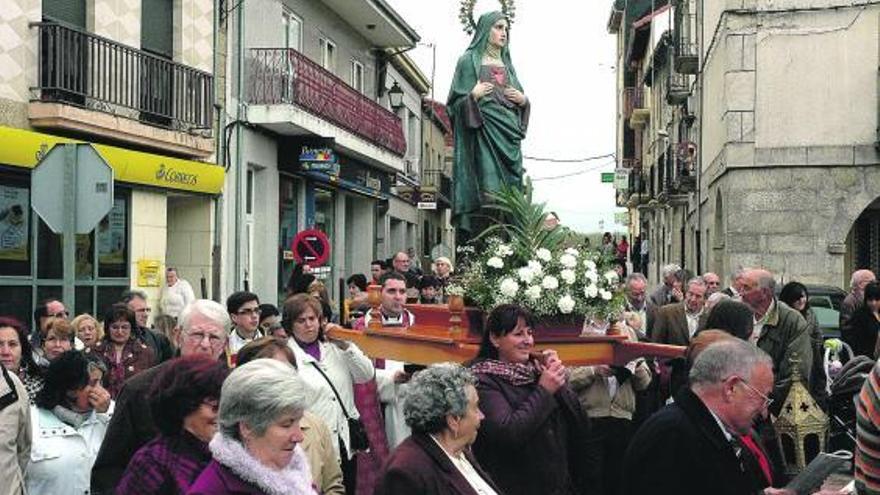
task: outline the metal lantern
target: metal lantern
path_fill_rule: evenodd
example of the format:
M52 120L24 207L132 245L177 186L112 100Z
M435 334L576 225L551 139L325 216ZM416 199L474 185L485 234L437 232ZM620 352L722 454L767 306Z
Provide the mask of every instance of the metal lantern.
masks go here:
M792 371L792 383L779 415L774 422L778 443L783 456L786 475L792 476L797 474L804 469L807 464L821 452L825 450L829 426L827 416L817 404L803 383L798 364L798 358L790 359Z

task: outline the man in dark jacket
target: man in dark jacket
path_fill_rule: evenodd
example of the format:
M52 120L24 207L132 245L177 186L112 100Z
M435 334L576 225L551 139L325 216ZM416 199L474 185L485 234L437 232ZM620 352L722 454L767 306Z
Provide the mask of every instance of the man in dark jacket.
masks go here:
M627 495L746 495L758 492L745 465L747 454L740 438L749 434L753 422L759 417L765 416L771 400L767 397L773 386L772 362L766 354L752 344L738 339L730 339L711 344L697 358L690 372L690 388L683 388L676 396L675 401L651 417L637 433L623 460L624 484L623 493ZM764 491L767 495L781 493L771 488Z
M141 291L132 290L128 291L124 294L121 302L125 303L135 314L138 326L136 329L132 329L132 333L139 339L152 349L156 359L156 364L161 363L171 358L173 354L173 351L169 340L166 336L152 330L148 326L148 320L151 309L147 303L147 295Z
M777 415L790 388L792 359L796 358L802 378L807 382L812 375L813 350L808 325L800 314L775 297L775 280L769 271L761 269L750 269L744 273L742 288L742 301L750 307L754 313L755 323L750 341L769 354L773 362L773 370L776 381L771 397L777 402L772 412Z
M166 365L167 361L130 378L125 384L116 400L116 406L92 471L91 485L94 494L112 494L130 460L138 449L155 437L158 433L153 421L147 399L147 393L155 378ZM232 322L225 307L213 301L197 299L184 308L179 317L178 345L181 356L204 354L218 359L223 352Z

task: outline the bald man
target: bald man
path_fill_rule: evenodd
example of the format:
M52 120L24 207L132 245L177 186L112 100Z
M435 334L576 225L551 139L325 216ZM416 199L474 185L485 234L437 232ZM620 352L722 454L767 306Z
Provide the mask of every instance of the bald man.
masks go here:
M751 308L755 316L755 322L753 332L749 340L770 355L773 361L773 368L776 381L771 397L774 399L773 412L777 413L787 395L790 385L792 369L791 359L796 356L801 376L808 389L813 363L813 352L808 325L800 313L775 298L775 279L769 271L762 269L749 269L744 272L741 295L742 301Z
M850 288L850 292L846 297L841 305L839 317L839 328L844 328L847 324L855 311L864 304L864 289L867 284L876 280L875 274L871 270L861 269L854 272L851 277Z

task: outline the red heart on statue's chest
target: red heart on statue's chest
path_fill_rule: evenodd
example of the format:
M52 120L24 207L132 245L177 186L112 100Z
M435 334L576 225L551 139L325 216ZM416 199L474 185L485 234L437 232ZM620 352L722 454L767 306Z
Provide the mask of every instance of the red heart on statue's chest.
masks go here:
M506 86L506 73L504 68L491 68L491 76L494 81L496 85L502 86Z

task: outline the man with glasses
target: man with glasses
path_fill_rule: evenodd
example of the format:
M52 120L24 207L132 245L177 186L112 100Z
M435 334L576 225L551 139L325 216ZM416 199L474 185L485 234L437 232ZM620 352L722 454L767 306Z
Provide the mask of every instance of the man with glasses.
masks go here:
M156 358L156 364L166 361L173 356L173 351L170 342L166 336L152 330L148 327L148 320L152 310L147 301L147 296L144 292L137 290L123 292L122 301L134 312L138 328L131 330L134 335L152 349Z
M92 471L92 491L97 494L113 492L131 458L139 448L154 438L158 432L154 425L147 397L151 385L161 370L172 361L167 361L128 379L116 400L115 410ZM215 301L199 299L186 306L179 316L177 343L181 357L202 354L218 360L225 348L231 323L227 309Z
M238 351L247 344L263 336L259 326L261 312L259 299L256 294L245 291L232 293L227 299L226 306L233 325L227 344L226 354L230 367L234 367Z
M761 493L765 495L781 495L789 492L768 487L772 476L766 456L755 443L751 434L753 423L766 417L773 401L768 397L774 386L773 363L770 356L752 344L739 339L725 339L709 345L696 358L689 374L689 387L682 388L675 396L675 401L651 417L637 433L624 459L623 472L631 474L625 477L623 493L629 495L713 494L718 495L735 495Z
M34 325L30 340L33 349L38 349L42 346L41 335L45 334L48 323L51 319L56 318L68 319L70 315L63 302L54 298L49 298L41 301L34 310L33 315Z

